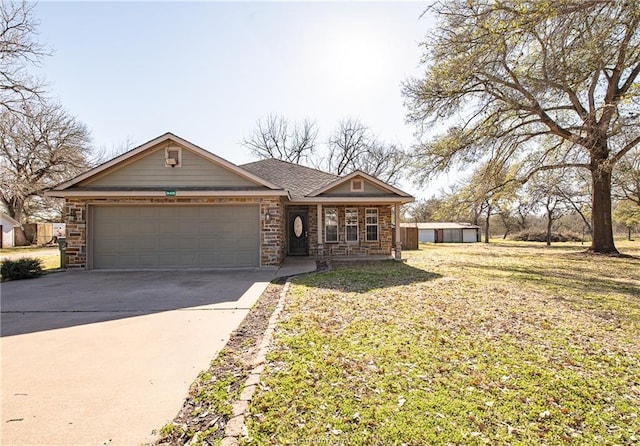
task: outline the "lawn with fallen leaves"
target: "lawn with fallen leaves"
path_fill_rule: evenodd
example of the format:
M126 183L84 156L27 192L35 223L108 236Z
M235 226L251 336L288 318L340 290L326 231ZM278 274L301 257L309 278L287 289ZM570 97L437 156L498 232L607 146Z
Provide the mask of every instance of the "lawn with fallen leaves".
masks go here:
M633 257L613 257L584 254L581 244L558 244L548 249L541 244L500 242L488 244L446 245L421 244L420 250L403 252L407 263L391 262L338 268L294 280L278 329L260 389L251 403L243 444L342 445L510 444L609 444L634 445L640 443L640 242L618 242L619 250Z

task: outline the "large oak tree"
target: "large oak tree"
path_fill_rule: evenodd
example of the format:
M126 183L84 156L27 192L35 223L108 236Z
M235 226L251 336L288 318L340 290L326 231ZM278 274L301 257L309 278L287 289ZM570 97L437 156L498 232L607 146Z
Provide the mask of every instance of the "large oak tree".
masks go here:
M89 159L91 154L89 132L84 125L57 105L45 105L38 101L23 105L18 114L7 110L0 110L0 203L6 208L9 215L16 220L22 222L26 207L34 204L34 200L40 200L45 189L52 187L75 176L86 170L90 165ZM20 228L16 233L16 243L19 246L27 243L24 233Z
M611 213L611 178L614 165L640 142L640 2L632 0L444 0L435 3L430 10L437 19L437 25L424 44L426 71L424 77L406 82L403 90L409 110L408 119L424 129L425 139L435 120L449 125L449 132L429 141L423 139L417 152L424 179L431 173L478 161L501 163L507 162L523 164L522 177L526 179L536 171L558 168L575 167L587 169L591 174L593 235L591 250L600 253L617 253L614 243Z
M33 14L34 3L25 1L4 1L0 2L0 108L19 112L24 101L40 97L43 92L42 83L28 73L27 68L38 63L42 57L48 54L45 48L36 40L37 22Z

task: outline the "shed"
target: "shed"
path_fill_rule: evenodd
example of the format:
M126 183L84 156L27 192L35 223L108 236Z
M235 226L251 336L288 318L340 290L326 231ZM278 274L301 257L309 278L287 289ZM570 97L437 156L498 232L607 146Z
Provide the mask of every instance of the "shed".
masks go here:
M419 242L441 243L471 243L480 242L480 226L465 223L443 222L432 222L428 223L424 222L422 223L402 223L400 227L413 227L418 229L418 238Z
M5 214L0 213L0 248L11 248L15 246L15 241L14 228L22 226L19 222Z

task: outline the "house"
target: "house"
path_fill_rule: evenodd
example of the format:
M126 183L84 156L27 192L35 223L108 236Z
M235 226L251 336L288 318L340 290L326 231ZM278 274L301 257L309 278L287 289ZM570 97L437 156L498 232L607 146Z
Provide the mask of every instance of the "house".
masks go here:
M66 250L68 267L91 269L275 267L287 256L313 256L319 258L338 256L401 256L401 249L393 247L392 218L399 222L400 205L414 200L412 196L363 172L357 171L342 177L271 158L237 166L171 133L167 133L48 191L48 196L65 198Z
M445 243L472 243L481 241L480 230L480 226L463 223L441 222L434 222L432 223L402 223L400 227L407 228L417 228L418 232L418 238L419 242Z
M14 228L22 226L21 223L12 218L5 214L0 213L0 248L11 248L15 246L15 239Z

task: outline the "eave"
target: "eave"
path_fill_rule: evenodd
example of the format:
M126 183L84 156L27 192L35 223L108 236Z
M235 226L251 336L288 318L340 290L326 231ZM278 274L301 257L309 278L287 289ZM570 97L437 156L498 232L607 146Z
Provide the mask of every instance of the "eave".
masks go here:
M306 204L304 205L313 204L403 204L416 201L414 197L387 196L375 197L351 197L329 196L324 196L322 197L296 197L290 199L290 204Z
M45 192L45 196L60 198L109 198L156 197L181 198L196 197L271 197L275 196L282 197L288 197L288 192L281 190L247 191L237 190L223 191L225 190L183 190L168 188L165 190L144 190L138 191L134 190L128 191L110 191L64 190L60 191L56 190L50 190ZM167 196L167 191L175 192L175 195Z

